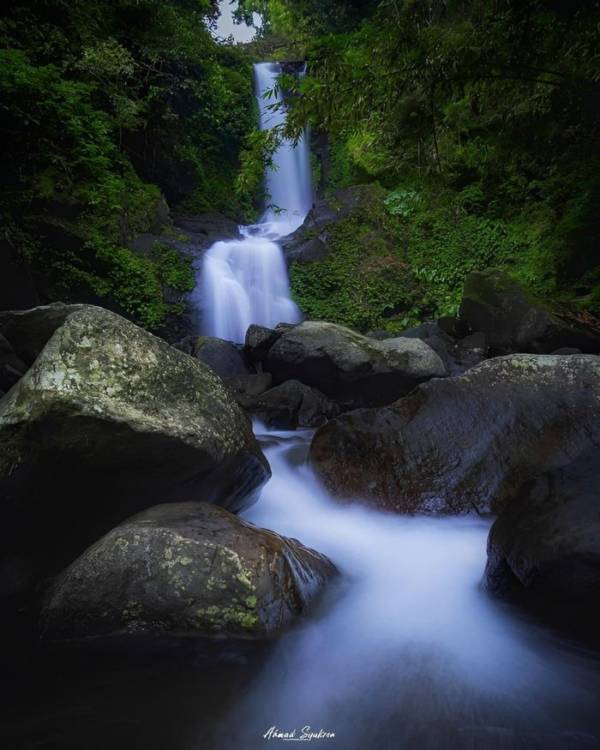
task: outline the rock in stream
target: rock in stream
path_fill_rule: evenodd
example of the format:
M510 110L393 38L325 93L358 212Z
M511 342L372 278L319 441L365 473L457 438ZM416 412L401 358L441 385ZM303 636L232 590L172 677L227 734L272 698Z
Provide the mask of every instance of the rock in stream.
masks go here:
M254 526L218 507L202 503L181 503L155 506L124 522L83 553L58 579L50 591L42 619L43 635L51 640L113 635L185 635L239 638L262 638L275 635L303 614L337 571L327 558L293 540Z
M433 380L417 387L412 393L386 408L358 410L333 419L317 431L311 447L311 462L329 489L339 498L356 498L373 505L398 512L485 513L500 511L524 482L545 471L565 465L600 441L600 358L592 355L543 355L517 354L488 360L458 377Z

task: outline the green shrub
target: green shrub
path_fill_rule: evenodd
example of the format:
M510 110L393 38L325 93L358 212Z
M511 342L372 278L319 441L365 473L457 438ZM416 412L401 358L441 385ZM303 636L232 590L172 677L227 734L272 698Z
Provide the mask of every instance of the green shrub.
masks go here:
M294 297L301 308L310 318L328 320L364 332L377 329L396 331L414 323L427 307L405 257L401 227L397 219L387 214L383 202L384 190L372 188L363 194L360 205L349 217L330 226L327 230L330 253L324 260L311 263L294 263L290 270L291 285Z

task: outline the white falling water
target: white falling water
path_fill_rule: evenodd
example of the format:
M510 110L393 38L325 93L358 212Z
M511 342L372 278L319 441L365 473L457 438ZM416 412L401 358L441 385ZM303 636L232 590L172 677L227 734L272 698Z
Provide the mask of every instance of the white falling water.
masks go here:
M307 142L303 137L297 144L285 140L273 156L273 169L268 169L265 177L269 206L258 224L240 228L242 239L216 242L204 255L197 289L202 317L201 329L204 334L242 343L248 326L253 323L271 327L280 322L299 322L301 313L291 298L286 266L278 239L294 231L302 223L312 204L313 199L309 152ZM254 66L257 98L260 110L260 126L263 131L283 124L286 114L283 108L271 109L271 105L283 102L281 93L268 97L267 92L275 87L282 66L272 63L261 63Z

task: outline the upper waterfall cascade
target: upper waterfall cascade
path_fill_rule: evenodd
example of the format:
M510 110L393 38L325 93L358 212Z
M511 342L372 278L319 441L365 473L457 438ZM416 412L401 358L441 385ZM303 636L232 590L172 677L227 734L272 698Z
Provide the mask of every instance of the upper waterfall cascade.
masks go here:
M267 169L265 179L269 205L258 224L240 227L241 239L216 242L204 255L197 286L198 306L202 312L202 334L243 343L247 327L253 323L271 327L280 322L294 323L300 320L300 312L291 298L286 266L281 248L276 240L291 233L301 225L312 204L313 196L309 151L306 138L302 137L297 144L284 139L272 158L273 166ZM256 94L260 111L260 126L263 131L284 124L286 115L285 108L271 106L283 102L280 90L271 96L267 93L275 88L282 67L275 63L259 63L254 66Z

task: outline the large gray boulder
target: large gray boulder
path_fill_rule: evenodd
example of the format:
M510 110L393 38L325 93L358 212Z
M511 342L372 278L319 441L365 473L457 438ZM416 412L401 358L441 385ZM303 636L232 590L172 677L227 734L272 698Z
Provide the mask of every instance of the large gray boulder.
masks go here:
M266 358L269 350L277 340L284 332L282 329L272 329L261 325L251 324L247 330L245 337L244 351L249 360L256 363L261 362Z
M493 352L502 354L516 352L550 353L562 347L577 348L586 353L600 353L600 321L586 323L570 311L549 308L548 304L526 293L520 285L501 271L488 270L483 272L474 272L467 277L459 316L474 331L480 331L484 333Z
M239 519L221 508L200 503L158 505L128 520L110 532L82 554L59 578L50 591L42 619L44 636L53 640L122 634L135 635L172 635L259 638L271 636L282 630L307 609L337 569L328 559L296 541L256 527Z
M272 377L270 373L256 373L252 374L239 376L228 378L226 382L227 387L239 404L246 409L252 404L255 399L271 388L272 384Z
M600 444L566 466L551 470L523 486L495 521L488 538L488 559L484 580L487 589L497 595L515 599L544 617L579 630L584 629L597 636L600 623L600 610L598 603L600 596Z
M339 497L356 498L369 504L400 512L480 513L499 512L524 482L544 471L564 465L600 441L600 358L592 355L551 356L521 354L490 359L458 377L432 380L387 408L358 410L338 417L316 431L310 454L314 468L330 490Z
M384 340L396 337L402 337L422 340L436 352L444 364L448 375L452 376L462 374L487 358L488 352L487 342L483 333L479 332L469 334L468 326L462 321L451 316L447 316L435 321L428 321L404 330L397 334L392 334L385 331L374 331L367 334L371 339Z
M251 372L247 364L241 346L229 341L215 337L191 335L185 337L176 343L175 347L208 366L223 380L248 376Z
M279 337L271 347L263 364L264 369L272 373L275 381L281 383L290 379L296 379L320 391L346 407L387 404L412 390L417 384L434 377L446 376L446 370L440 358L429 346L419 339L397 338L378 341L359 334L344 327L322 321L308 321L296 326Z
M249 420L212 370L119 316L94 306L79 306L61 316L54 315L57 325L39 352L32 366L0 403L0 492L4 515L4 554L11 547L41 554L50 570L53 558L64 563L125 517L159 501L201 500L217 503L236 511L252 503L271 471L252 433ZM30 320L37 326L41 312L32 310ZM30 356L33 337L25 336ZM23 315L19 315L19 329L26 329Z

